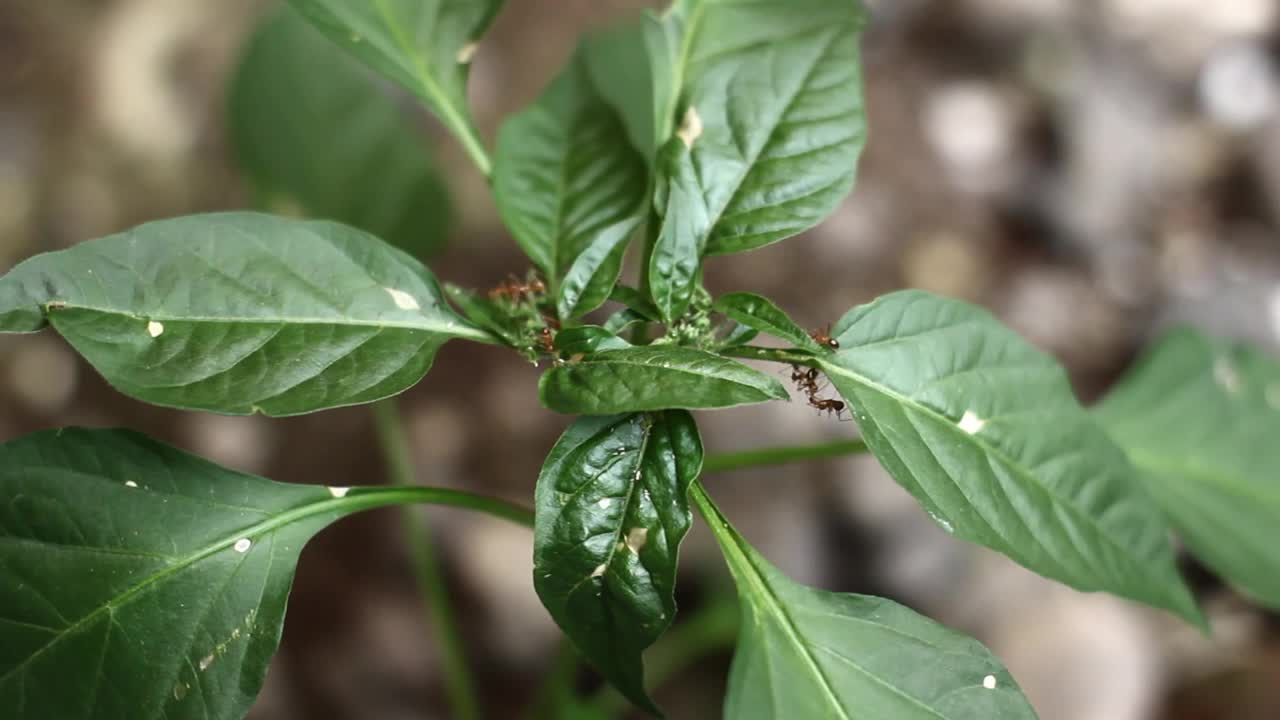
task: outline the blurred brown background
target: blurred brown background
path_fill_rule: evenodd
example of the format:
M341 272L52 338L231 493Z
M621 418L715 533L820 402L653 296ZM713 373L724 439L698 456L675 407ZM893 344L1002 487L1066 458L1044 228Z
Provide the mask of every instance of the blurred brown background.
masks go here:
M714 291L749 289L772 296L802 324L817 327L879 293L910 285L981 303L1069 367L1082 398L1097 398L1162 326L1183 321L1276 350L1280 337L1280 4L1273 0L872 0L865 54L871 137L855 192L821 228L767 249L712 261L707 278ZM1280 719L1280 621L1251 607L1191 560L1185 566L1216 627L1211 640L1159 613L1102 595L1084 595L1039 578L985 550L952 541L868 458L710 477L708 485L746 535L791 576L832 589L886 594L982 639L1005 660L1045 720ZM248 196L227 143L224 95L241 44L267 2L259 0L0 0L0 271L25 257L162 217L247 205ZM281 651L253 716L259 720L445 718L436 651L426 628L394 513L353 517L319 537L303 556ZM290 482L377 483L384 477L366 409L356 408L285 420L178 413L134 403L114 393L53 335L0 337L0 441L60 424L128 425L234 467ZM533 391L538 371L511 353L453 343L403 403L422 482L500 494L529 504L538 467L567 420L539 408ZM483 517L432 511L490 718L517 717L533 696L560 638L531 590L531 533ZM571 50L577 33L636 11L639 0L511 0L476 58L472 79L473 109L490 140L503 117L531 100ZM426 120L461 215L448 250L430 263L441 278L485 288L526 267L499 223L483 182L452 142ZM849 436L857 431L794 403L699 415L711 451ZM674 719L718 717L728 649L666 683L656 694ZM683 606L692 609L723 589L724 572L708 537L696 528L684 551Z

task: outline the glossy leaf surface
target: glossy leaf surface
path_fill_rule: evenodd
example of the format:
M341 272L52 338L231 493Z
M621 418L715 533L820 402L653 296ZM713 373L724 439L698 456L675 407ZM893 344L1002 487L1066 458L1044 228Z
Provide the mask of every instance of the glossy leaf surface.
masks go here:
M163 220L25 261L0 279L0 332L31 332L51 323L116 389L137 399L161 405L234 414L290 415L375 400L399 393L419 380L429 368L439 346L453 337L487 342L490 336L464 322L445 305L435 279L417 260L363 232L330 222L293 220L253 213L224 213Z
M743 613L724 711L725 720L774 720L778 718L836 718L847 720L1035 720L1035 713L1004 666L981 644L885 598L827 592L794 583L759 555L694 488L694 492L714 530L736 581Z
M310 216L339 221L370 232L417 256L438 249L445 239L451 221L448 194L429 160L429 147L392 90L363 65L328 40L295 13L287 9L271 14L249 41L230 88L230 129L240 163L267 208L298 206Z
M499 211L524 251L543 272L556 294L561 318L576 317L602 304L617 278L627 241L646 210L647 167L642 157L627 141L623 126L614 109L601 98L579 53L533 106L509 119L500 131L494 177L494 192Z
M769 299L753 293L737 292L724 295L715 302L714 309L741 324L786 341L797 347L817 352L824 350L807 332L793 321Z
M865 14L855 0L681 0L663 16L662 29L668 52L656 53L655 68L666 69L673 87L653 92L668 103L661 117L666 151L678 142L688 156L660 171L659 180L685 178L671 184L668 212L706 214L706 223L680 220L664 232L698 228L700 245L710 254L749 250L793 235L820 222L850 189L865 134L859 38Z
M1190 549L1226 579L1271 608L1280 609L1280 443L1280 363L1257 350L1205 338L1188 329L1170 333L1133 368L1098 408L1096 415L1142 473L1152 496L1159 502Z
M503 4L503 0L290 0L290 4L332 40L384 75L408 89L422 100L460 140L475 159L484 155L480 140L468 111L466 88L469 68L479 39ZM481 167L487 175L491 168Z
M588 660L629 699L642 708L657 712L644 687L641 652L655 641L671 623L676 612L674 593L678 548L691 523L687 492L702 467L702 446L692 416L677 410L660 413L580 418L565 432L546 460L537 484L534 559L534 586L552 616Z
M613 350L633 347L629 343L614 333L600 326L585 325L561 330L555 336L555 343L557 350L567 355L594 353L605 350Z
M544 406L561 413L595 415L675 408L716 408L788 398L787 391L777 379L731 360L696 349L667 345L650 346L599 352L584 359L550 368L540 379L539 392Z
M9 720L92 719L237 720L245 715L260 689L279 638L298 553L314 533L356 507L357 490L344 500L324 487L286 485L230 471L125 430L71 430L40 433L0 446L0 568L0 706Z
M823 370L851 407L868 446L895 479L914 495L940 526L959 537L991 547L1036 572L1085 591L1106 591L1172 611L1196 623L1203 619L1174 566L1166 522L1120 450L1079 405L1062 368L981 309L916 291L903 291L849 311L832 331L841 349L818 357Z

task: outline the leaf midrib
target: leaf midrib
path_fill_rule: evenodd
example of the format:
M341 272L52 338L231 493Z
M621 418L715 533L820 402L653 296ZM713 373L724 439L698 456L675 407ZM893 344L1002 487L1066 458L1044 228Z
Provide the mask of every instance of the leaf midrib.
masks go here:
M763 388L757 385L750 384L742 380L730 378L726 376L700 372L684 367L656 365L652 363L603 357L598 356L578 364L586 368L593 365L617 365L666 371L679 373L702 379L718 380L763 393L768 399L783 399L783 396L775 396ZM751 368L743 365L746 370L754 372Z
M1090 513L1084 512L1073 503L1069 502L1043 483L1022 464L998 449L981 440L976 434L965 433L956 427L955 421L928 407L896 391L842 366L818 359L828 372L835 372L868 389L893 399L903 405L940 422L958 437L971 443L988 456L1003 462L1019 476L1070 511L1077 521L1089 526L1102 541L1120 552L1120 557L1129 557L1128 549L1112 538ZM1131 562L1130 564L1146 570L1146 563ZM1157 577L1154 583L1157 587L1163 584ZM1144 571L1143 576L1150 578Z
M754 595L762 600L765 611L775 618L775 622L782 630L787 639L796 649L811 673L816 678L828 705L836 710L841 720L852 720L835 694L830 682L801 638L792 618L756 565L751 559L748 548L743 547L742 538L725 523L725 528L730 538L729 543L721 543L733 557L729 560L741 570L740 576L747 581ZM719 522L724 522L722 518L717 518Z
M191 315L140 314L125 310L59 301L52 305L48 303L44 304L46 318L50 318L52 314L75 310L81 310L119 316L142 321L236 324L251 325L331 325L383 329L387 328L422 331L485 342L489 341L489 337L473 329L460 319L452 324L424 323L413 323L405 321L365 321L335 318L279 316L274 318L260 317Z
M242 538L248 538L256 545L263 538L286 526L330 511L351 508L361 496L350 498L330 498L299 507L293 508L213 542L180 558L176 562L128 587L92 611L60 631L47 643L28 656L0 677L0 684L23 670L39 657L92 623L105 613L113 612L158 583L233 545Z

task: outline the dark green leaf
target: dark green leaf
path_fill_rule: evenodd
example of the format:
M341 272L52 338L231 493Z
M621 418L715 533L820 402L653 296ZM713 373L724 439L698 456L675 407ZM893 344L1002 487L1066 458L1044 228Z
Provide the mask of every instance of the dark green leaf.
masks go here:
M717 343L717 347L724 349L743 346L748 343L756 337L760 332L756 329L740 323L733 321L730 328Z
M1098 408L1097 415L1141 472L1153 497L1160 503L1191 550L1232 583L1273 609L1280 609L1280 488L1277 478L1280 449L1280 364L1255 349L1210 340L1187 329L1169 334L1136 366Z
M360 491L282 484L230 471L125 430L69 430L40 433L0 446L0 564L0 705L7 720L95 719L237 720L245 715L261 687L279 639L295 565L304 544L320 529L357 508Z
M476 43L505 0L467 0L463 2L444 0L289 0L290 4L332 40L380 72L417 95L463 143L472 157L478 161L485 155L467 108L466 86L470 62L476 50ZM491 168L481 165L481 171L488 175Z
M996 549L1034 571L1085 591L1106 591L1173 611L1192 622L1203 622L1197 606L1175 569L1166 521L1142 487L1133 481L1133 470L1122 453L1078 403L1062 368L979 308L915 291L893 293L846 313L833 332L841 350L817 358L829 379L851 406L867 444L894 478L915 496L940 526L957 536Z
M649 261L648 276L650 294L663 319L671 322L682 316L687 309L697 283L707 234L711 226L710 210L705 201L700 179L692 163L692 156L681 140L672 140L659 152L656 205L662 219Z
M437 349L452 337L488 342L489 336L456 316L444 303L435 279L417 260L365 233L336 223L294 220L253 213L222 213L160 221L25 261L0 279L0 332L31 332L49 323L119 390L135 398L162 405L235 414L289 415L375 400L396 394L417 382L430 367Z
M616 334L620 334L628 328L634 325L647 323L650 319L629 308L626 308L615 313L608 318L604 326L605 329Z
M660 312L644 296L639 290L622 284L616 284L610 294L610 300L620 303L646 319L656 321L660 319Z
M641 654L671 623L675 613L674 589L679 545L691 525L687 490L700 471L703 453L696 426L688 412L670 411L662 413L580 418L568 429L550 453L537 481L534 574L535 588L549 612L586 658L637 706L658 713L644 687Z
M428 160L428 147L396 99L365 67L333 44L291 11L273 13L251 38L231 86L230 103L231 132L241 164L262 195L300 205L309 215L339 221L366 230L418 256L440 247L451 223L448 194Z
M555 411L568 414L597 415L674 408L716 408L788 398L787 391L777 379L731 360L697 349L667 345L651 346L598 352L583 359L551 368L540 379L539 390L543 405Z
M630 343L624 340L614 333L600 326L585 325L562 330L555 335L556 349L567 355L595 353L600 351L620 349L632 347Z
M626 244L646 210L647 169L643 158L626 142L625 131L614 109L601 98L588 73L579 53L533 106L509 119L500 131L494 177L494 191L498 209L524 251L545 274L552 289L557 292L557 305L562 318L578 317L603 303L617 278Z
M779 308L770 300L754 293L738 292L725 295L718 299L714 305L713 309L743 324L765 333L786 341L799 348L819 352L825 350L804 329L797 325Z
M827 592L794 583L759 555L723 518L698 487L694 494L719 541L737 585L744 615L730 677L724 713L726 720L775 720L779 718L818 718L908 720L1035 720L1035 713L1005 667L981 644L885 598Z
M681 0L662 18L663 35L672 51L659 58L656 67L667 68L673 90L653 93L667 101L662 118L662 143L678 142L688 151L686 160L659 168L659 182L673 177L667 207L688 216L663 229L664 234L698 231L697 245L712 254L749 250L793 235L820 222L850 189L865 134L858 41L865 14L855 0ZM695 243L682 239L674 243L683 248ZM679 129L672 133L672 123L679 118Z

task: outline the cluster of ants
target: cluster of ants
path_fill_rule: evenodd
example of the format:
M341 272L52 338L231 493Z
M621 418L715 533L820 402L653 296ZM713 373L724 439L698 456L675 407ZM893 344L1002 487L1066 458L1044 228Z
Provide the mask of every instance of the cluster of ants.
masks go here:
M524 282L513 276L487 292L488 298L494 301L504 300L517 305L529 301L534 305L546 293L547 287L536 275ZM555 333L561 328L556 316L541 312L543 325L538 331L537 343L545 353L553 354L557 351L554 341Z
M819 382L820 373L817 368L808 368L792 364L791 379L797 389L805 394L808 404L819 411L834 415L841 419L846 406L841 399L821 397L822 387ZM517 305L528 303L535 306L547 290L546 285L536 276L523 281L513 276L487 292L488 298L493 301L504 301ZM541 311L543 325L537 332L537 342L543 351L552 355L556 352L555 335L560 328L558 319ZM819 344L834 350L840 347L839 342L831 336L828 328L810 331L810 336Z
M846 407L844 402L838 399L820 397L819 372L817 368L806 368L792 364L791 378L797 389L804 393L810 406L816 408L820 413L826 412L842 419L842 414ZM834 350L839 348L839 342L829 334L829 329L811 331L810 336L818 343Z

